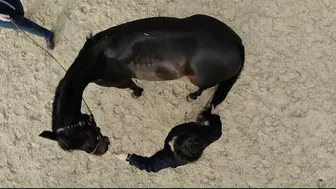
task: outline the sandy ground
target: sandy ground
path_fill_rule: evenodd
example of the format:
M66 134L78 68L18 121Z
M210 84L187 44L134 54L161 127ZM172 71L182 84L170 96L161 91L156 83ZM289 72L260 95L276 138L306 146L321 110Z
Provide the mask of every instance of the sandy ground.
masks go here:
M175 169L167 169L155 174L137 170L115 158L113 152L134 152L139 154L154 153L162 147L165 136L174 125L195 119L198 112L211 95L212 90L207 91L200 99L192 103L186 102L185 96L196 88L186 80L163 82L150 82L138 81L139 85L145 88L144 96L137 100L132 99L128 90L99 87L90 83L84 94L103 132L111 138L112 143L109 152L101 157L95 157L82 152L64 152L54 142L38 137L39 132L51 128L51 106L55 88L64 73L56 63L21 33L1 29L0 38L0 172L0 187L176 187L336 187L335 131L336 113L335 105L336 57L336 1L330 0L293 1L289 0L235 0L229 1L189 0L140 0L136 1L126 0L77 0L73 1L63 0L23 0L27 16L48 28L53 28L56 33L56 48L52 53L67 69L84 43L85 37L91 30L95 33L112 26L136 19L152 16L170 16L183 17L198 13L204 13L217 17L232 27L243 39L246 50L245 70L225 101L220 107L223 124L223 135L221 139L207 148L201 160L194 164ZM39 43L45 46L43 39L33 36Z

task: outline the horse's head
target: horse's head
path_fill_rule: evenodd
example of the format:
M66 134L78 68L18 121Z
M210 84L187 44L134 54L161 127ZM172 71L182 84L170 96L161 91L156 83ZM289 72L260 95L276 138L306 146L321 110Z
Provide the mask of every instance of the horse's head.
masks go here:
M63 149L68 151L77 150L82 150L88 153L96 155L102 155L107 152L110 142L108 137L102 135L99 127L97 127L96 123L93 117L88 115L82 114L82 119L76 124L59 128L56 132L48 131L44 131L38 136L56 141L58 142L59 146Z

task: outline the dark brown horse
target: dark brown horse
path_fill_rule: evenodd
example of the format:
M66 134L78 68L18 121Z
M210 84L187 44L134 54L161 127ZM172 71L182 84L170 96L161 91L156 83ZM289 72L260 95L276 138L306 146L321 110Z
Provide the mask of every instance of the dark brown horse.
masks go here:
M109 143L108 138L102 136L92 117L81 113L81 101L83 92L88 83L93 82L101 86L123 88L129 88L133 91L132 96L136 98L142 95L143 89L139 87L133 82L132 78L151 81L175 80L186 76L194 85L199 86L198 90L188 95L188 99L196 99L208 88L218 85L210 104L200 113L198 121L205 121L210 113L211 105L217 106L224 100L241 73L244 63L244 47L240 37L224 23L214 18L203 15L196 15L185 18L157 17L138 20L113 27L88 38L84 46L64 77L58 85L53 105L53 121L52 131L45 131L39 135L57 141L64 150L82 150L100 155L107 151Z

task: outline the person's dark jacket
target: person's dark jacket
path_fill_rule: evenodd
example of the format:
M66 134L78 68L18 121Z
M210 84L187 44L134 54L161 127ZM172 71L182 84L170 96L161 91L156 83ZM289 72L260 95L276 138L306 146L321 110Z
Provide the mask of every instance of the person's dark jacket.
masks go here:
M186 134L192 133L196 134L202 137L206 142L205 146L207 147L212 143L220 138L222 134L222 124L219 116L213 114L208 122L210 122L209 126L204 125L194 122L190 122L179 125L174 127L169 133L165 140L164 148L156 153L150 157L144 157L136 154L132 154L129 159L129 164L134 166L142 170L146 170L148 172L157 172L165 168L170 168L168 167L175 168L187 164L186 162L183 162L176 158L168 143L174 137L179 135L183 133L188 133Z

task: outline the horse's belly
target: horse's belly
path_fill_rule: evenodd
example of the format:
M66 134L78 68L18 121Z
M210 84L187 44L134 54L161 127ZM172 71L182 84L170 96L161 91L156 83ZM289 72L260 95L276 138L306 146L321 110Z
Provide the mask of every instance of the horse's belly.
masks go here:
M169 62L160 62L156 63L139 66L133 67L134 68L130 70L132 70L134 74L134 78L140 79L141 80L156 81L173 80L181 78L184 74L184 70L182 66L180 66L181 64Z
M137 71L135 72L134 73L134 78L141 80L154 81L158 81L173 80L178 79L182 77L184 76L180 74L170 73L168 72L164 73L160 73L151 71L147 72L143 71Z

